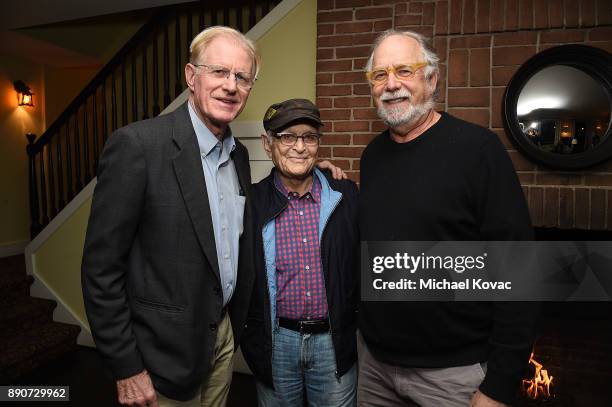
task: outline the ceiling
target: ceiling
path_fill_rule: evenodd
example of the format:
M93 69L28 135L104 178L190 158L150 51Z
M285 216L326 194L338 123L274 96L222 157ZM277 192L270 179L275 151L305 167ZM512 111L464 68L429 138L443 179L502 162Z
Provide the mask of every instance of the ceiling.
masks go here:
M171 4L186 3L190 1L182 0L113 0L95 1L73 0L8 0L1 3L0 10L0 31L21 28L37 26L91 17L144 9L148 9Z
M143 9L76 19L17 29L7 30L0 30L0 55L15 56L39 64L60 68L101 66L112 57L139 28L150 18L151 9Z

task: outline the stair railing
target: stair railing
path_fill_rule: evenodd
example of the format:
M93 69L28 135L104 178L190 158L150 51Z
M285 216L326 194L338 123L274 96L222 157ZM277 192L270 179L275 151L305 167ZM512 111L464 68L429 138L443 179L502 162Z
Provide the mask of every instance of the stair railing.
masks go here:
M152 16L99 72L38 139L35 134L27 134L29 163L29 194L31 217L31 238L35 237L96 175L98 159L108 135L117 128L138 120L156 116L183 92L183 70L188 58L190 40L205 27L216 25L230 26L246 33L277 4L280 0L232 0L220 2L201 1L174 6L168 6L157 9Z

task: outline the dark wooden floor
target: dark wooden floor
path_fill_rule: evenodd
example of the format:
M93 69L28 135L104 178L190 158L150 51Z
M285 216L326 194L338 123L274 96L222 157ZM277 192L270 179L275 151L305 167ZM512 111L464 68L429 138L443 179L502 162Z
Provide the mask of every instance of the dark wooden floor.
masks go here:
M32 374L20 379L11 385L55 385L70 386L70 402L60 402L30 403L34 406L43 406L108 407L119 406L116 399L115 385L110 373L104 366L102 361L95 349L79 346L77 351L39 369ZM256 391L253 377L249 375L234 373L227 407L247 407L256 406ZM31 405L26 402L19 402L18 407L24 407Z

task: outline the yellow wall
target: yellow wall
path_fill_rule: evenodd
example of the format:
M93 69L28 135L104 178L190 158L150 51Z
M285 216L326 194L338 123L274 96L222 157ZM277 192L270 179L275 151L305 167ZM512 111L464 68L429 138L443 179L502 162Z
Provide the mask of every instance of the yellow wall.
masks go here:
M40 134L44 126L44 104L40 101L44 99L43 76L42 68L26 60L6 55L0 55L0 205L0 246L6 244L29 240L28 163L26 151L27 141L24 135L29 132ZM22 80L29 86L34 94L35 107L18 107L16 96L13 86L14 80Z
M260 73L244 110L236 121L261 121L266 110L271 104L292 98L308 98L314 102L316 94L316 0L305 0L298 5L282 20L256 42L262 59L262 67Z
M298 97L315 98L316 24L316 0L305 0L294 9L280 22L257 42L262 54L263 66L259 79L246 107L238 120L242 121L260 121L265 111L270 104L289 98ZM35 252L35 274L49 286L78 319L85 320L80 284L80 266L85 233L91 201L89 199L42 247Z
M94 67L56 67L46 66L19 56L7 55L0 55L0 246L29 240L30 217L29 213L28 172L28 162L25 150L27 143L24 134L28 131L40 136L99 70L142 25L148 15L144 12L136 15L103 17L100 21L84 21L20 30L20 33L83 53L87 51L94 53L100 64ZM17 107L12 82L20 79L31 87L34 94L35 108Z

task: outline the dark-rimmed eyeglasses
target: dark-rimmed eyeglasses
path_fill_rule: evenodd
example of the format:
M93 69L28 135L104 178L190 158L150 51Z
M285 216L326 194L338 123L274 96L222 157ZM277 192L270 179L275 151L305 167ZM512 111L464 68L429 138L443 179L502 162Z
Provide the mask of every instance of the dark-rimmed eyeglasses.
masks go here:
M304 144L309 146L313 146L318 144L321 137L321 133L309 132L305 133L301 135L289 132L282 132L272 135L276 138L279 139L282 144L288 146L292 146L296 144L298 139L301 138Z

